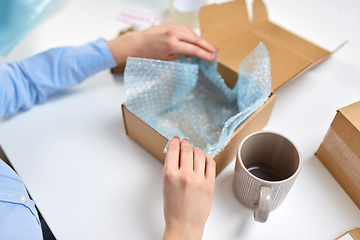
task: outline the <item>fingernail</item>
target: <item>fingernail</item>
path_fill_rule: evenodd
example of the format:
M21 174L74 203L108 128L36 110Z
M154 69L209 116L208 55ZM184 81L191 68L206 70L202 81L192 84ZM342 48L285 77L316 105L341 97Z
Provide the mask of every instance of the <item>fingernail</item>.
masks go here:
M186 138L182 139L185 140L189 142L190 141Z
M211 60L214 61L217 59L217 56L214 52L211 57Z
M177 136L172 137L180 140L181 139Z
M215 53L218 53L219 51L219 49L215 47Z

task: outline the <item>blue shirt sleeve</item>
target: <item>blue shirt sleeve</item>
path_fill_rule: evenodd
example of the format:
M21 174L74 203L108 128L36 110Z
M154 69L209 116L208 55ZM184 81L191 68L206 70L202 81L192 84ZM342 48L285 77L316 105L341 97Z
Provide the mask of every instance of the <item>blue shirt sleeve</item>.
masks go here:
M106 43L103 39L77 47L64 47L52 49L25 59L19 62L4 63L0 65L0 118L11 115L21 110L25 110L30 108L34 105L46 101L49 96L72 86L80 83L90 76L98 72L115 66L116 64L108 48ZM42 239L42 233L38 215L34 203L29 197L21 180L13 170L0 159L0 239Z
M80 83L87 78L100 71L116 66L116 64L104 39L99 40L77 47L65 47L55 48L22 60L19 62L15 61L8 63L4 63L0 65L0 118L11 115L21 110L26 110L30 108L34 105L46 101L49 96L55 93Z

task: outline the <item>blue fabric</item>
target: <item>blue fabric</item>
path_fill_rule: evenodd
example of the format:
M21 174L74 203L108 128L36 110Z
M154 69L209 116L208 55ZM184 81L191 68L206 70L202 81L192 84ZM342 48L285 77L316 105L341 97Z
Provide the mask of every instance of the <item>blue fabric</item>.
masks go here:
M36 211L34 203L29 197L22 181L10 167L0 159L0 231L0 239L10 239L14 240L21 239L42 239L42 234L41 227L37 211Z
M103 39L77 47L63 47L51 49L47 51L25 59L19 62L15 61L8 63L4 63L0 65L0 118L6 116L12 115L20 110L26 110L30 108L34 105L46 101L49 96L55 93L80 83L88 77L102 70L116 66L116 64L108 48L106 43Z
M38 21L44 14L48 8L54 0L0 0L0 56L6 56L17 43L35 26Z
M108 48L106 43L103 39L77 47L64 47L52 49L25 59L19 62L4 63L0 65L0 118L11 115L19 111L28 109L35 104L44 102L50 95L80 83L88 77L102 70L109 68L114 67L116 64ZM42 233L38 215L33 202L31 201L21 180L13 170L0 159L0 239L9 239L13 240L22 239L42 239Z

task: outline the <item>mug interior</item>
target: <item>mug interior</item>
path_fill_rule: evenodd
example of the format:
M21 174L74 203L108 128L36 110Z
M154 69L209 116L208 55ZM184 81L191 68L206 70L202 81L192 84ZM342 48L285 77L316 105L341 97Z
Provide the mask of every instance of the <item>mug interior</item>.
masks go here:
M258 132L246 138L242 144L239 152L240 158L247 170L252 174L261 179L271 181L281 181L290 177L295 174L300 164L300 157L298 151L292 142L282 136L272 132Z

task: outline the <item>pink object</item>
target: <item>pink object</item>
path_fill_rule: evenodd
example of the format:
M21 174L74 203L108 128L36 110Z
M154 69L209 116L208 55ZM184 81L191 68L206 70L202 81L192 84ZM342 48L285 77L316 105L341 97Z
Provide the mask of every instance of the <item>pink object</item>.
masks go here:
M163 23L163 20L160 18L147 13L132 10L126 9L122 11L121 11L118 16L118 20L124 23L130 24L140 28L143 29L150 28L148 27L159 25Z

